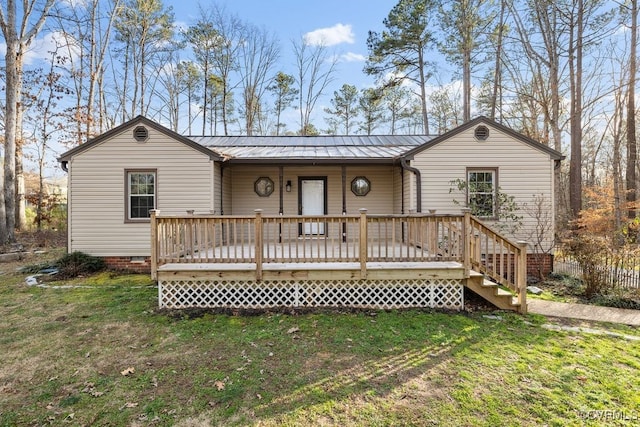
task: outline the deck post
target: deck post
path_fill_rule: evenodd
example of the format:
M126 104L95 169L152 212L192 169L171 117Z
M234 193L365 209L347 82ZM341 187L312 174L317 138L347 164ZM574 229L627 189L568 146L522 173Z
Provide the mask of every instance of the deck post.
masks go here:
M157 217L160 213L160 210L154 209L150 211L151 217L150 216L151 236L150 257L151 279L155 281L157 280L158 256L158 230Z
M519 253L518 259L516 260L517 264L517 275L516 279L518 294L518 300L520 304L520 314L527 314L527 249L528 243L525 241L518 241Z
M364 208L359 209L360 215L360 223L359 254L361 270L361 279L366 279L367 275L367 243L368 238L367 217L367 210L368 209Z
M462 235L463 258L464 274L466 278L470 278L471 264L471 248L472 240L471 217L471 208L463 208L462 211L463 214Z
M255 251L256 273L256 281L262 281L263 253L263 234L262 209L255 209L255 219L254 223L255 231Z

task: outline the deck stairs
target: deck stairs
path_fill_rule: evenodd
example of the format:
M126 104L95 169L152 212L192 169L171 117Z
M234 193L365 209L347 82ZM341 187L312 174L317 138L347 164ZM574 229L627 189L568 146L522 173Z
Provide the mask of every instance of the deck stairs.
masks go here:
M493 304L500 309L513 311L522 312L522 308L516 296L509 291L504 289L494 282L487 279L483 274L471 270L470 276L466 281L466 287Z

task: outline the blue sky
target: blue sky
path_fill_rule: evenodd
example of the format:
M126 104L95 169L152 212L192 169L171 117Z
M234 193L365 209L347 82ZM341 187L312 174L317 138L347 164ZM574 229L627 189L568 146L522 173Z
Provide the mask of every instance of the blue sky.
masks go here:
M312 37L323 37L329 51L340 57L334 83L318 107L316 113L321 112L323 107L328 105L334 91L345 83L354 85L359 89L373 85L375 79L362 73L368 51L366 42L369 30L380 31L384 28L383 21L395 4L397 0L272 0L217 0L216 4L224 6L228 12L235 14L243 20L275 33L280 40L281 56L279 63L286 73L293 74L295 70L295 63L292 51L292 40L300 41L303 36ZM165 3L172 6L176 21L180 25L192 25L198 18L198 3L184 0L170 0ZM327 126L323 119L315 120L320 127ZM201 2L205 9L209 3Z

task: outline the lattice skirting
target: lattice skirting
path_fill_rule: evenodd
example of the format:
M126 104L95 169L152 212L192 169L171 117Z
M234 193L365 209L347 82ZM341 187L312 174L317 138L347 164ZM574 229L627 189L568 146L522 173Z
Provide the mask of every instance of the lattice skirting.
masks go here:
M261 281L226 281L196 279L192 280L159 280L159 307L175 309L195 307L206 308L262 309L281 307L345 307L383 309L422 307L455 309L459 310L464 307L462 280L448 279L428 280L424 279L394 280L355 280Z

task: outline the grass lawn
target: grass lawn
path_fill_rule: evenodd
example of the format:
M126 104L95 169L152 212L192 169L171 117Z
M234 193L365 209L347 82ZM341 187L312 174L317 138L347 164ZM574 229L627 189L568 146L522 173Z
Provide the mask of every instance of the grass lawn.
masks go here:
M90 286L66 289L26 287L23 275L0 267L0 357L0 426L27 425L226 425L333 425L502 426L633 425L640 422L640 341L622 337L550 330L541 326L549 320L539 316L480 312L458 314L422 311L290 314L273 313L246 317L198 313L165 313L157 311L157 291L146 275L114 276L107 273L64 283ZM613 325L592 324L588 326L640 338L638 329Z

